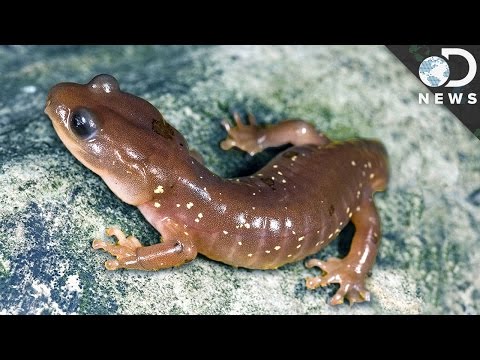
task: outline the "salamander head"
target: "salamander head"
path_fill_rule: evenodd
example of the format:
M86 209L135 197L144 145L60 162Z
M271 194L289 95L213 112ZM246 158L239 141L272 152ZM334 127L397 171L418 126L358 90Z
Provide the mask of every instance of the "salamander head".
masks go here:
M62 83L56 85L49 91L45 111L52 121L53 127L62 141L72 154L87 167L102 177L115 194L128 203L137 205L149 200L153 173L159 173L159 163L170 164L169 160L177 155L179 151L186 151L187 145L182 135L167 123L159 111L145 100L120 90L117 80L111 75L98 75L86 84Z

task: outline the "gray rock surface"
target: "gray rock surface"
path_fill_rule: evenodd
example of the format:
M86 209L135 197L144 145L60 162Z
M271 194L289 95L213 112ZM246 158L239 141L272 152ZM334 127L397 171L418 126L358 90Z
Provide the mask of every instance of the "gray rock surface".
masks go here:
M426 89L382 46L355 47L349 46L328 47L270 46L195 47L83 46L79 47L13 46L0 48L0 234L0 314L111 313L210 314L364 314L480 313L480 141L445 109L437 105L418 105L417 93ZM201 257L185 267L152 273L129 271L107 272L103 267L107 254L91 250L91 242L96 237L103 237L105 227L115 224L147 243L157 242L158 235L135 208L123 203L113 195L101 180L72 157L59 140L43 110L48 89L60 81L86 82L99 73L110 73L118 78L122 88L151 101L205 158L208 167L222 176L242 175L255 170L276 152L270 151L252 158L237 151L223 152L217 145L224 135L218 121L232 110L253 111L262 122L271 123L286 117L307 118L332 138L343 139L353 136L374 137L383 140L390 154L392 175L389 190L375 197L381 215L384 235L377 263L367 283L372 293L372 302L359 305L332 307L326 304L335 287L308 292L303 278L317 272L305 269L301 262L273 271L255 271L232 268ZM338 254L337 241L317 256L322 258ZM347 239L352 229L348 229L340 235Z

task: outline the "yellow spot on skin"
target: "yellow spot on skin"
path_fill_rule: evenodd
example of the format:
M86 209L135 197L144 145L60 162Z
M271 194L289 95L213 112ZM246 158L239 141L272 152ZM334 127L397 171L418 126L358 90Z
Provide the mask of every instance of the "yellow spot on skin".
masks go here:
M197 218L195 218L195 222L199 223L197 222L201 221Z
M181 205L180 204L176 204L176 207L180 207Z
M298 241L302 241L304 238L304 236L301 237L300 238L299 236Z
M351 211L348 215L350 219L353 215L353 214Z
M251 224L247 223L243 226L245 226L245 228L249 229L250 227L250 225Z
M203 214L201 213L200 212L197 216L199 217L197 218L203 218Z
M297 245L296 249L297 247L297 249L301 247L303 245L300 244L298 245Z
M299 157L296 155L291 158L292 160L293 161L297 161L295 160Z
M379 235L375 232L374 231L374 236L377 237Z
M346 213L349 213L350 212L350 208L348 207L347 206Z
M280 246L275 246L274 248L277 252L281 247Z
M359 191L357 191L357 199L360 198L361 192Z
M163 186L159 185L154 191L154 193L164 193L164 191Z
M356 209L357 212L360 211L360 206L357 206Z
M254 255L251 253L250 253L246 256L251 257Z
M254 196L257 194L253 193L251 194Z
M156 202L155 201L154 205L157 209L158 208L161 206L160 203Z
M283 173L279 171L277 172L279 175L283 175Z
M270 252L270 250L266 250L265 253L269 254Z
M314 245L317 246L321 243L319 242L318 242Z
M240 241L239 240L238 245L242 246L242 242Z
M343 224L343 222L341 222L340 221L339 226L342 226Z
M255 210L255 207L252 207L252 210Z
M284 179L282 179L282 183L286 183L286 180Z
M288 258L292 256L293 255L289 254L287 256Z
M273 165L273 168L278 168L278 165Z
M355 160L354 162L352 159L351 164L352 166L356 166Z
M368 161L367 165L368 163L368 168L372 168L372 165L370 161Z
M341 230L337 228L335 231L335 233L339 233L340 231Z
M188 236L190 234L188 232L184 232L184 234Z
M328 238L329 239L331 239L332 238L334 234L332 233L331 233Z
M193 207L193 203L191 202L190 202L186 204L187 209L191 209Z
M367 164L364 164L364 168L367 168Z
M369 179L373 179L375 175L374 173L371 173L369 177L371 178Z
M274 180L275 180L275 177L272 176L271 179Z
M228 233L228 231L223 230L223 232L226 236Z
M296 232L292 230L292 234L294 234L295 236Z

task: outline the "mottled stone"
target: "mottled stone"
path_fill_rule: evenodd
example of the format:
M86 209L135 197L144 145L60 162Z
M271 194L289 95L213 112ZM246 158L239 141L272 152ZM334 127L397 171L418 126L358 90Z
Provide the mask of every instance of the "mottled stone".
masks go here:
M0 212L0 313L54 313L277 314L480 313L480 241L480 141L440 105L418 105L417 95L425 87L383 47L243 46L212 47L88 46L10 46L0 48ZM218 121L234 110L254 112L261 123L274 123L285 117L306 118L333 138L342 139L355 136L380 138L385 144L391 157L391 180L389 190L376 196L384 234L377 263L367 283L372 293L372 302L361 305L332 307L326 304L336 287L310 291L305 288L304 278L318 272L304 268L302 261L274 271L256 271L232 268L201 257L186 266L153 273L130 271L107 272L102 265L108 256L91 248L92 239L103 236L105 226L118 225L129 234L134 234L147 244L158 241L158 235L135 208L120 202L98 177L73 158L57 137L43 109L48 88L61 81L87 82L97 73L110 73L117 77L123 89L147 99L159 108L167 120L184 134L191 146L203 155L209 168L223 176L245 175L255 170L270 159L276 151L270 150L252 158L236 150L224 152L217 146L225 134ZM323 258L344 253L353 229L349 225L334 244L317 256Z

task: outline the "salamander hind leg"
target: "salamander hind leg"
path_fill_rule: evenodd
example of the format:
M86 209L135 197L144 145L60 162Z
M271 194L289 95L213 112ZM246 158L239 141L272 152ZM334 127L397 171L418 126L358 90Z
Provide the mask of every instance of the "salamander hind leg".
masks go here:
M252 156L270 147L276 147L287 144L298 145L327 145L330 141L323 133L317 132L313 126L304 120L285 120L277 124L263 127L257 125L255 117L251 114L248 115L248 124L243 123L238 113L233 114L236 126L232 126L228 120L224 119L222 123L228 134L226 139L222 141L220 145L223 150L227 150L236 147L248 153Z
M372 199L370 197L362 202L360 211L353 214L352 221L357 229L353 238L351 248L347 256L343 259L331 258L326 261L321 261L318 259L310 259L306 264L307 268L318 267L325 273L320 276L306 279L306 286L310 289L314 289L320 286L325 286L334 283L340 284L340 287L332 299L330 304L335 305L343 303L345 297L351 305L356 302L370 301L370 294L365 285L365 280L375 261L380 239L380 221Z
M114 270L122 268L130 269L151 270L157 270L181 265L192 260L196 257L197 253L195 246L187 240L167 241L157 244L145 247L133 236L126 237L123 232L115 228L108 228L106 232L108 236L114 236L118 239L118 243L114 244L98 239L93 241L92 246L95 249L102 249L116 257L116 259L106 260L105 267L109 270Z

